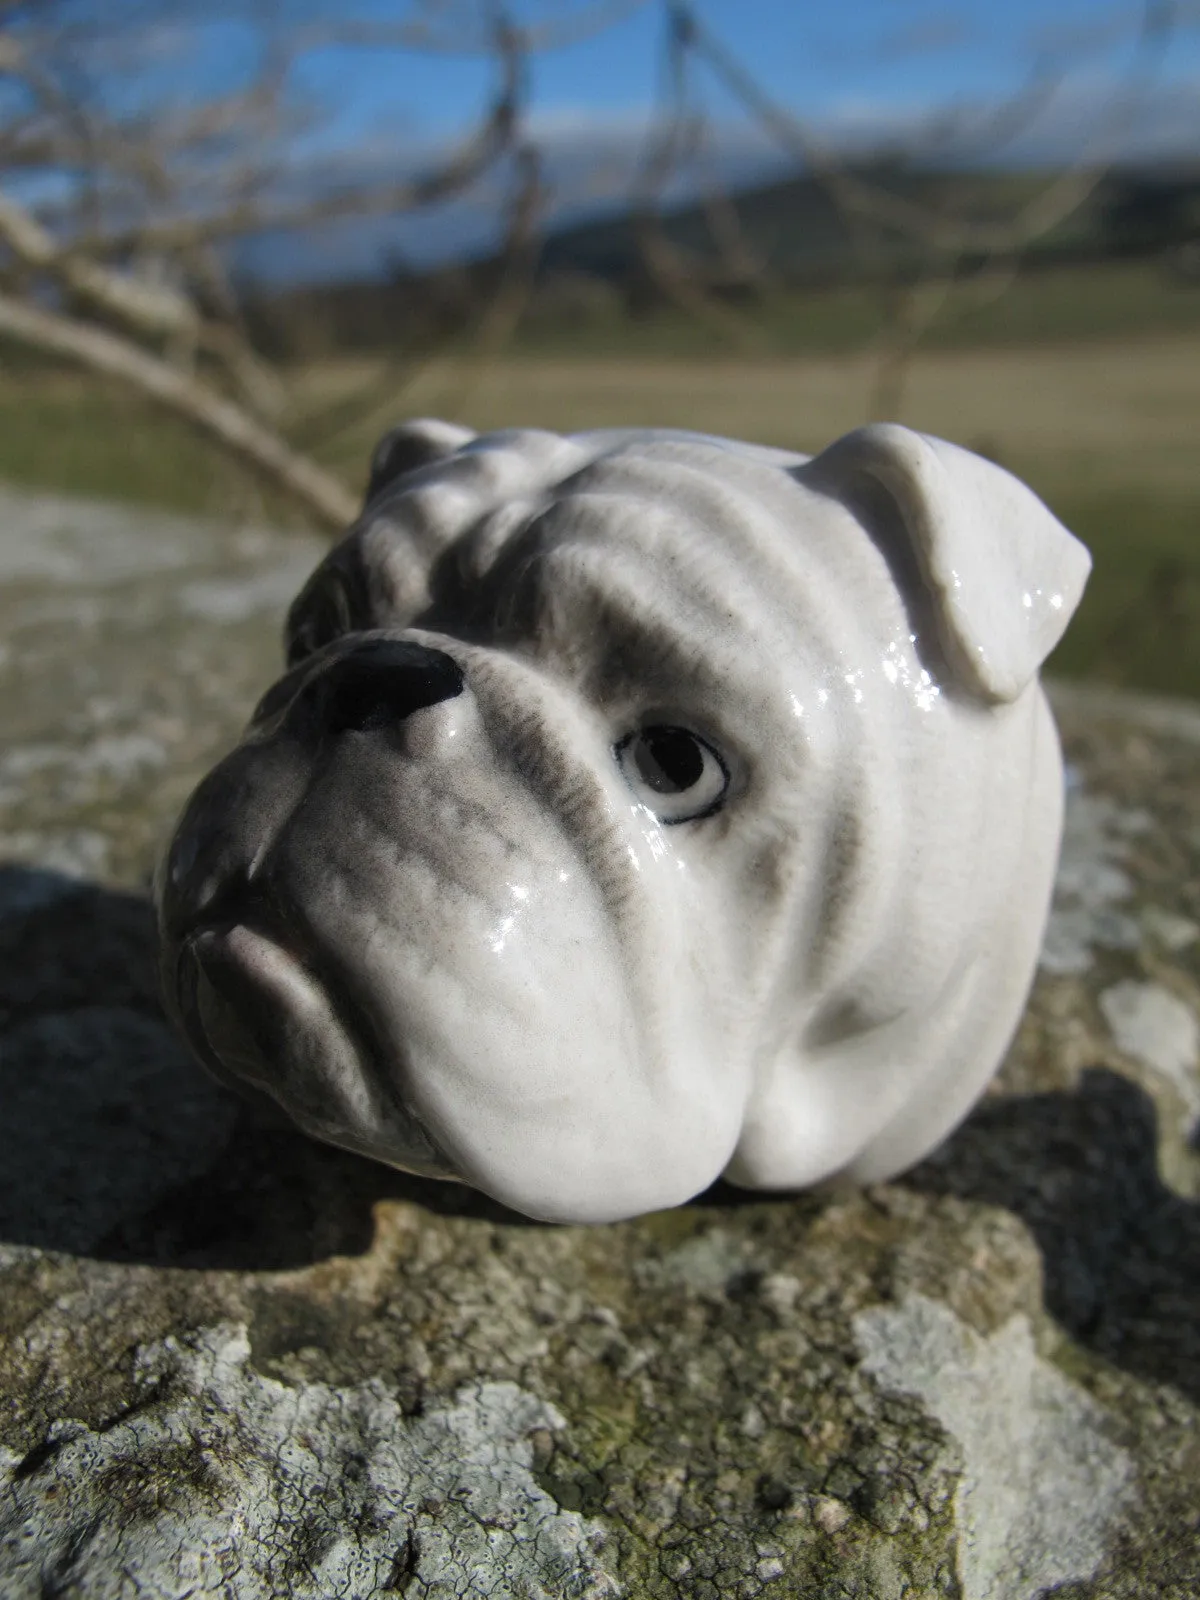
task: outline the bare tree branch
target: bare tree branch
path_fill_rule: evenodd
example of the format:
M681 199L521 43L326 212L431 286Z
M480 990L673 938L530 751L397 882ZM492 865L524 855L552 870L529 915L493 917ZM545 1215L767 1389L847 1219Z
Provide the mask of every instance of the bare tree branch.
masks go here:
M489 54L492 48L493 7L477 3L464 6L440 7L441 17L430 15L405 22L326 22L312 26L304 35L306 47L335 44L375 50L397 48L447 55ZM647 5L648 0L585 0L575 15L522 26L518 37L522 50L539 53L573 46L602 32Z
M791 155L826 191L857 249L866 280L881 278L885 296L885 318L873 404L874 414L898 414L908 368L922 339L953 298L959 266L968 259L993 285L1016 270L1023 251L1061 225L1086 204L1110 169L1116 139L1128 129L1159 69L1173 31L1174 0L1143 0L1132 65L1112 113L1077 160L1002 221L960 216L950 204L929 204L858 173L806 120L776 104L734 55L699 19L688 0L665 0L671 91L664 94L635 197L638 233L647 266L669 298L712 326L729 328L730 313L706 292L703 276L664 233L658 201L680 162L688 54L703 59L723 85L779 147ZM1043 57L1019 91L971 131L973 140L1001 144L1020 135L1049 103L1064 79ZM886 240L907 242L906 279L897 275L896 250L883 248ZM906 153L911 162L933 148L928 137L914 139ZM963 131L961 120L942 120L941 138ZM726 251L732 238L725 220Z
M151 355L111 333L0 293L0 332L45 351L59 355L99 373L119 379L169 411L189 421L306 508L317 521L334 531L343 528L357 513L357 498L340 482L310 460L295 453L274 433L237 406L160 358Z
M671 0L672 25L709 64L781 147L791 152L823 184L843 211L857 212L948 254L1011 253L1063 221L1085 201L1110 165L1111 155L1102 155L1093 147L1073 167L1056 179L1009 224L966 223L862 179L801 119L777 106L727 48L706 29L682 0ZM1146 89L1172 33L1173 9L1167 0L1145 0L1138 36L1138 60L1122 113L1098 133L1108 144L1131 120L1136 99L1135 88ZM1023 110L1038 102L1031 97Z
M321 43L338 42L353 31L353 15L330 26L303 26L304 0L287 7L265 0L129 0L115 11L57 0L22 5L0 0L0 77L12 91L0 110L0 331L123 383L196 426L330 527L342 526L356 508L348 489L289 444L284 432L286 388L255 348L229 277L225 247L245 235L298 232L342 219L397 215L462 193L513 149L526 181L512 202L504 271L481 333L493 347L509 336L532 278L540 184L536 154L519 143L529 39L509 23L497 0L483 0L477 11L498 70L499 84L477 127L425 174L320 171L296 158L296 135L313 127L291 88L299 63ZM93 81L106 72L143 71L158 50L179 48L171 29L207 28L224 4L230 19L259 27L260 58L248 81L179 107L115 93ZM375 47L414 47L416 33L395 29ZM39 177L66 196L49 206L37 199ZM604 21L605 7L590 5L591 22Z
M121 229L81 236L73 247L83 254L116 255L137 247L144 250L171 249L214 243L254 233L294 231L353 216L393 215L431 205L466 189L510 146L519 115L523 82L523 57L519 36L513 29L500 28L497 43L503 78L497 95L481 126L447 159L425 175L368 186L342 186L325 195L292 201L281 198L247 198L221 211L190 216L151 218Z
M652 126L633 189L632 208L635 231L644 265L665 297L728 343L746 351L760 342L752 325L713 296L698 263L671 241L662 224L661 207L663 191L684 160L702 141L703 125L689 105L688 52L694 41L691 16L682 7L670 6L660 82L658 115Z
M28 211L0 194L0 237L26 265L51 271L67 289L144 333L159 334L195 333L200 318L187 298L162 284L150 282L104 268L80 254L62 252L53 239Z

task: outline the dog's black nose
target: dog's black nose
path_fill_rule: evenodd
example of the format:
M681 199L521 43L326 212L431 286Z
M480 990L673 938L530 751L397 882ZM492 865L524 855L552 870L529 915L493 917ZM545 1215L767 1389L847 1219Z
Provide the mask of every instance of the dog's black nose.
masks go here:
M394 724L420 709L460 695L464 681L461 667L446 653L407 640L370 639L339 658L307 684L301 695L322 731L331 733L382 728Z

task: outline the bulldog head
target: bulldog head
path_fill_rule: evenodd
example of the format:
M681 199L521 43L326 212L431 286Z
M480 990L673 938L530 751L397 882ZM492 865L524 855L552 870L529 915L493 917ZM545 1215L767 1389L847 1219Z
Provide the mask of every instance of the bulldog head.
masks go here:
M916 1160L964 1114L1002 1055L1028 988L1048 901L1059 832L1061 764L1036 670L1065 627L1087 577L1088 556L1029 490L999 468L953 446L891 425L860 429L811 459L708 437L653 431L473 434L425 421L396 430L377 450L364 514L310 579L288 615L286 674L263 697L239 746L199 785L180 822L158 882L166 1000L200 1058L222 1078L269 1094L309 1133L411 1171L459 1177L529 1215L556 1220L608 1220L683 1201L724 1173L745 1185L790 1188L842 1173L874 1179Z

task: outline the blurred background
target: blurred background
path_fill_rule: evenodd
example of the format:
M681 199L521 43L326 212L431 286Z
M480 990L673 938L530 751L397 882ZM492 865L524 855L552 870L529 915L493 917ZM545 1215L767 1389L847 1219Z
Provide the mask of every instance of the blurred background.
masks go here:
M438 414L477 426L675 424L811 451L868 419L892 418L960 441L1022 474L1095 552L1097 573L1054 669L1160 692L1200 695L1200 12L1198 0L945 0L693 0L0 0L0 479L59 492L334 532L354 515L374 439L407 414Z

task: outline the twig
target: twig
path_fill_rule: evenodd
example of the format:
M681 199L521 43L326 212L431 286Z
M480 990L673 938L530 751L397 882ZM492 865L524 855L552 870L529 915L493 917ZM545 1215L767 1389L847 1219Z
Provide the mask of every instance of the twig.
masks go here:
M331 531L345 527L357 514L358 502L342 482L307 458L294 453L280 437L259 423L242 408L166 362L101 329L0 293L0 332L125 383L164 408L190 422L285 493Z
M396 214L429 206L469 187L510 145L519 117L524 77L524 60L519 35L507 27L500 29L496 44L502 67L501 88L481 125L450 157L429 172L415 178L374 185L368 188L342 185L322 197L298 201L247 198L220 211L180 217L150 218L125 228L79 237L73 247L84 255L119 255L133 248L163 250L215 243L254 233L290 232L345 218Z
M680 165L685 151L696 148L702 138L702 123L689 109L688 52L694 41L693 18L682 6L668 5L664 56L659 89L659 114L647 140L634 185L632 199L633 225L643 265L664 295L686 313L710 327L722 339L745 351L760 342L752 325L713 297L696 262L670 240L663 225L660 202L666 185Z

